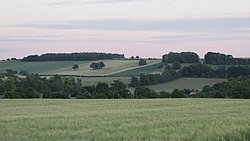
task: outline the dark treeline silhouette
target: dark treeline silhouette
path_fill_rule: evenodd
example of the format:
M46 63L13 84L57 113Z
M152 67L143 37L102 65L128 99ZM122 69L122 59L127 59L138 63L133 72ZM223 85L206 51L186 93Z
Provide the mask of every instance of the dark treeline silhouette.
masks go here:
M237 98L250 99L250 79L248 78L243 78L239 79L229 79L229 81L228 82L218 83L211 87L209 86L204 86L202 91L198 93L193 97L206 98Z
M38 74L32 75L28 75L22 78L16 76L16 71L8 71L7 73L0 76L0 96L4 98L53 98L66 99L70 98L85 99L100 99L123 98L239 98L250 99L250 78L246 76L241 76L241 78L235 78L231 79L227 82L219 83L211 87L209 86L204 86L202 91L192 90L187 89L181 90L176 89L171 93L165 91L157 92L148 88L144 86L135 88L134 93L131 93L127 88L126 84L120 80L116 80L109 85L103 82L99 82L97 85L87 86L83 86L81 80L74 77L65 76L61 76L57 75L50 78L41 78Z
M115 80L114 82L109 85L100 81L96 86L83 86L81 80L74 77L65 76L61 76L57 75L49 78L43 78L36 74L34 75L28 75L23 78L18 77L13 74L9 74L4 76L8 78L0 78L0 96L3 96L3 98L58 98L62 99L75 98L83 99L96 98L131 98L132 96L130 92L127 88L126 84L119 80Z
M250 65L250 59L236 58L235 59L232 55L228 55L220 53L208 52L205 56L205 62L206 64L217 65Z
M198 63L199 61L199 57L196 53L192 52L185 52L177 53L171 52L168 54L163 55L162 60L163 62L168 63L175 63L173 62L178 61L180 63Z
M185 77L195 77L212 78L236 78L244 76L250 76L250 68L246 66L231 66L226 68L225 66L217 67L219 68L215 69L208 65L198 64L196 65L192 65L185 67L179 71L180 75L180 76Z
M139 77L133 76L131 78L129 86L132 87L145 86L154 85L162 83L166 83L166 82L174 80L179 78L180 76L178 72L174 69L168 65L166 65L165 70L162 74L141 74Z
M26 62L37 61L85 61L94 60L111 59L122 59L124 58L124 54L120 54L102 53L98 53L92 52L94 53L51 53L40 55L42 56L36 55L31 55L23 58L22 61Z
M226 78L224 79L231 78L236 78L250 76L250 69L249 67L239 66L224 67L222 66L215 69L212 66L203 64L193 64L195 65L186 66L179 70L175 70L174 67L175 66L171 67L167 64L165 70L162 74L141 74L141 75L137 77L132 75L129 86L131 87L146 86L154 85L167 82L170 81L183 77L187 77L212 78Z

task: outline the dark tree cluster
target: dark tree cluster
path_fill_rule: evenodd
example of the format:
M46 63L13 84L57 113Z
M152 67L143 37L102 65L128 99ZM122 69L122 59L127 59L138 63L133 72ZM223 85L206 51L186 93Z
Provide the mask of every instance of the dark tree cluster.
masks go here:
M194 96L196 97L205 98L235 98L250 99L250 79L231 79L227 82L220 83L213 85L215 86L209 87L211 86L204 86L202 92L201 92Z
M171 52L168 54L163 55L162 60L163 62L168 63L175 63L173 62L178 61L180 63L198 63L199 61L199 57L196 53L192 52L185 52L177 53Z
M85 61L94 60L111 59L124 59L124 54L120 54L102 53L98 53L92 52L94 53L57 53L51 53L40 55L42 56L36 55L31 55L23 58L22 61L26 62L39 61Z
M103 62L99 62L97 63L93 62L90 66L90 68L95 69L101 69L106 66L105 65Z
M139 66L146 65L147 63L145 59L140 59L139 62Z
M62 99L73 98L83 99L92 98L132 98L132 95L125 84L121 80L116 80L109 85L105 83L100 82L95 86L83 86L81 80L73 77L66 77L57 75L52 77L48 79L46 78L42 78L38 74L34 75L28 75L24 78L15 77L9 75L7 79L0 78L0 96L3 96L5 98L58 98Z
M208 65L198 64L196 65L192 65L185 67L179 71L180 75L183 77L196 77L213 78L236 78L244 76L250 76L250 69L249 67L237 66L233 66L226 68L225 66L219 67L216 69Z
M205 62L206 64L217 65L249 65L250 63L250 59L236 58L235 59L232 55L228 55L220 53L208 52L205 56Z
M180 77L179 76L179 75L177 71L168 66L167 66L165 70L162 74L142 74L138 77L132 76L131 79L129 86L131 87L146 86L158 84L163 83L165 83L169 81L174 80Z
M239 66L237 67L229 67L227 70L227 76L230 78L236 78L244 76L250 76L250 68L249 67L245 67Z
M197 65L192 65L185 67L178 72L180 73L182 77L204 77L208 78L213 77L214 71L214 70L211 66L199 64L195 64Z
M139 98L137 99L144 98L185 98L190 97L190 94L192 91L188 89L181 90L177 89L174 89L172 93L171 93L164 91L157 92L146 87L139 87L135 88L134 94L134 98Z

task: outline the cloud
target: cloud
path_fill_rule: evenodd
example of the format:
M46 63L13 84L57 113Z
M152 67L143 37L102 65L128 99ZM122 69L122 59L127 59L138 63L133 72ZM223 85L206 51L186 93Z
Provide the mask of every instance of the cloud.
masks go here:
M91 29L96 30L119 31L177 31L194 32L192 31L199 32L221 32L225 33L240 32L249 32L250 26L250 17L244 17L242 18L225 18L203 19L188 19L166 20L122 20L124 19L116 20L118 19L110 20L100 20L80 21L82 20L76 21L67 21L33 22L23 24L11 25L9 26L22 27L36 28L45 29Z
M15 25L9 25L9 26L30 28L34 28L50 30L58 29L62 30L81 29L95 30L104 31L100 34L86 34L70 36L28 36L20 37L16 36L10 37L0 37L0 42L12 42L33 43L56 42L86 42L101 43L105 42L112 43L145 43L150 42L154 43L175 42L207 41L230 40L250 40L250 17L244 17L242 18L225 18L203 19L190 19L168 20L121 20L123 19L117 20L106 20L76 21L35 22L33 22ZM117 31L111 36L115 36L119 31L134 32L143 32L147 31L160 32L159 36L156 34L153 36L147 33L148 37L139 37L134 39L128 38L123 40L105 36L105 31ZM186 33L188 34L172 35L168 34L164 35L164 33L168 33L170 32Z
M78 1L74 0L76 1L64 1L54 2L44 4L46 5L80 5L95 4L116 3L133 2L147 2L158 1L156 0L86 0Z
M49 35L47 36L0 36L0 43L7 43L11 42L20 43L41 43L45 42L54 41L57 39L61 38L63 36L55 35Z

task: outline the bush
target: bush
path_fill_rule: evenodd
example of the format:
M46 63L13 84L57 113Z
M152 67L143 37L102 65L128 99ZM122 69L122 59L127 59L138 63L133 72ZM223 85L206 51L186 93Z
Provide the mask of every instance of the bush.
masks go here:
M165 91L161 91L159 94L159 98L171 98L171 94Z
M171 95L172 98L184 98L185 96L183 92L182 92L178 89L174 89L173 93Z
M145 59L140 59L139 64L139 66L146 65L147 63Z
M158 98L158 93L146 87L139 87L135 89L134 94L135 98Z

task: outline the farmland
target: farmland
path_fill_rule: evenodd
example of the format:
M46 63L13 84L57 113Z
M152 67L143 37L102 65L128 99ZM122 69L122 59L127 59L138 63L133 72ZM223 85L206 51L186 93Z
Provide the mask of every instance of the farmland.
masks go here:
M103 61L106 66L105 68L97 70L93 70L89 67L91 63L96 61L58 61L38 62L30 62L10 61L0 62L0 72L5 72L6 69L10 69L19 71L22 70L26 70L29 72L33 73L37 73L45 75L53 75L57 74L62 75L74 75L95 76L101 76L114 74L118 73L132 69L141 68L141 70L144 66L138 66L138 60L101 60L99 61ZM160 62L160 60L147 60L148 65L145 66L146 67L156 64ZM75 71L71 68L74 64L78 64L79 68L79 70Z
M193 89L202 90L203 86L207 85L212 86L215 84L227 81L226 79L207 78L206 78L182 78L173 81L161 84L151 86L147 86L151 89L155 90L159 92L160 91L164 91L171 92L175 89Z
M117 140L153 140L157 141L168 140L175 141L184 140L205 141L209 140L218 141L233 141L237 140L246 141L250 139L249 129L250 130L250 100L222 99L170 99L140 100L76 100L72 99L70 100L1 100L0 105L0 140L9 141L22 141L51 140L55 141L68 140L100 140L104 141Z

